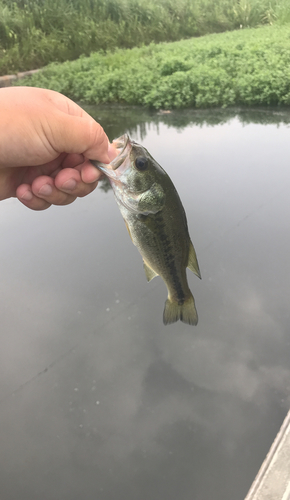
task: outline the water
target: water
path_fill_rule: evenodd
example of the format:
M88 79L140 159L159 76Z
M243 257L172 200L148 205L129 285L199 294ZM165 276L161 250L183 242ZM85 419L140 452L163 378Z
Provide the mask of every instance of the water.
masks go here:
M198 327L190 327L181 323L165 327L161 320L167 290L160 277L147 284L140 255L131 243L111 191L99 190L67 207L53 207L41 213L30 211L13 199L1 203L0 290L1 329L0 372L0 498L28 500L196 500L243 500L290 405L289 228L289 113L280 111L238 111L151 113L139 109L109 108L88 109L102 124L112 139L126 132L146 147L173 179L185 207L191 236L196 249L203 279L199 281L192 273L187 273L199 315Z

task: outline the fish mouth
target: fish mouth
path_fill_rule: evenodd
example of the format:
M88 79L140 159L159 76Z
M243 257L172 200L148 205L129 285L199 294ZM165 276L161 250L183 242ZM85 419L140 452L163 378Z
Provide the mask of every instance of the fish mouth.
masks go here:
M109 165L94 160L90 160L93 165L108 177L110 181L117 182L122 174L127 169L129 156L132 148L132 143L130 139L128 134L124 134L118 138L113 140L113 144L118 152L118 155L111 161Z

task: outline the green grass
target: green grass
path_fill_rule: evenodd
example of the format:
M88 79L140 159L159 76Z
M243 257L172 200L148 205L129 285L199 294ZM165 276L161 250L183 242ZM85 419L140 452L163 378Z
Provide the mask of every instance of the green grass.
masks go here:
M153 44L140 48L118 50L107 54L96 53L87 58L83 57L76 61L50 65L41 72L26 80L26 84L54 89L76 100L88 103L113 103L117 102L141 105L158 109L163 108L167 109L187 107L207 107L241 105L290 105L290 24L282 26L277 25L253 29L248 29L212 35L170 43Z
M88 55L94 51L107 51L116 48L130 48L154 42L173 41L208 34L249 27L265 24L290 22L290 0L161 0L157 2L153 0L0 0L0 75L41 67L51 62L77 59L81 55Z

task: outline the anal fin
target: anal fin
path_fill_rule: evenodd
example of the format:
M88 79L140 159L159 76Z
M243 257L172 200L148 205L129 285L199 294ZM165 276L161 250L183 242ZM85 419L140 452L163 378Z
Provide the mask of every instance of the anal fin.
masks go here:
M159 275L143 260L144 268L147 280L149 282L155 277Z
M201 276L198 263L196 254L195 250L191 241L190 240L189 253L188 262L187 267L197 276L201 279Z

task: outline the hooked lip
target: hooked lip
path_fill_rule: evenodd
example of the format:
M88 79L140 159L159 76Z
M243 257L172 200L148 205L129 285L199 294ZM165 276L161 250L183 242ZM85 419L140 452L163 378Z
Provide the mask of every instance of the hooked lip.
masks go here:
M109 164L111 168L109 168L107 164L102 163L95 160L90 160L92 164L113 181L117 181L120 175L122 174L125 167L125 161L131 148L131 142L128 134L125 134L114 140L113 143L115 145L116 149L120 151L116 158ZM123 166L123 168L119 167Z

